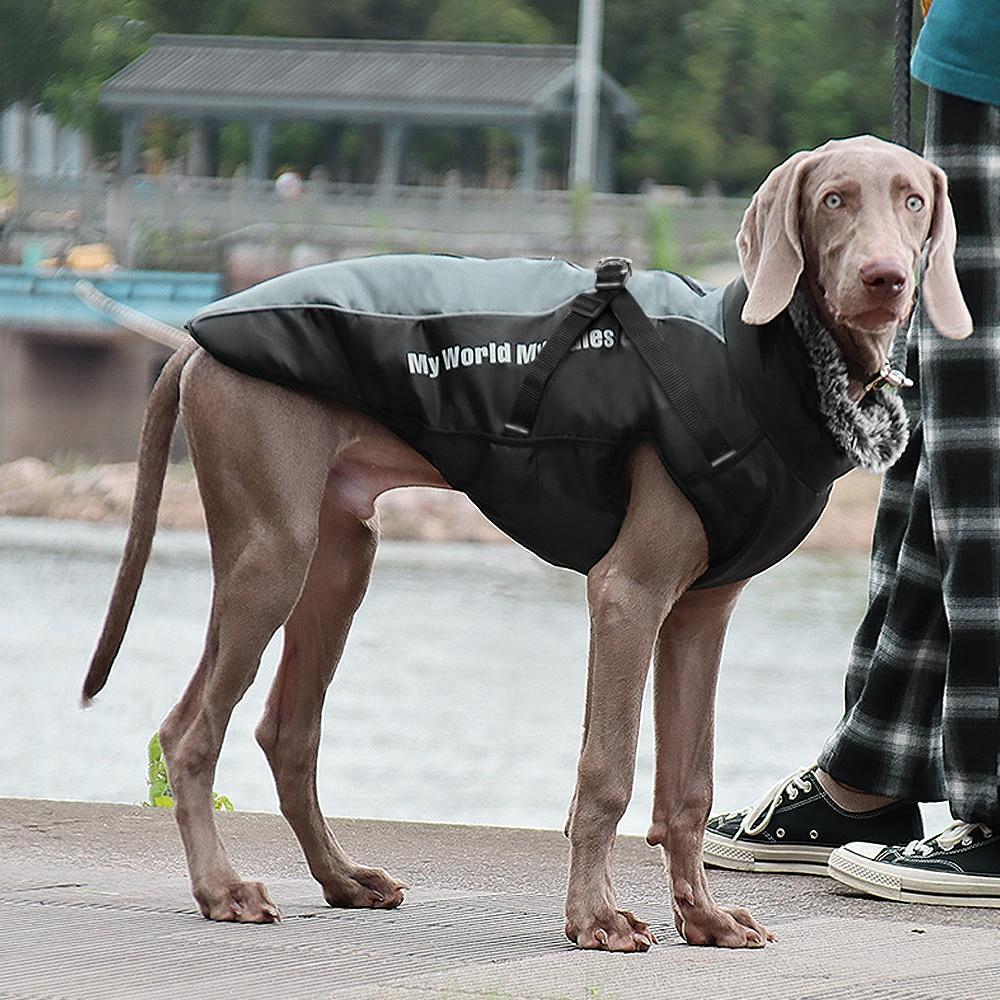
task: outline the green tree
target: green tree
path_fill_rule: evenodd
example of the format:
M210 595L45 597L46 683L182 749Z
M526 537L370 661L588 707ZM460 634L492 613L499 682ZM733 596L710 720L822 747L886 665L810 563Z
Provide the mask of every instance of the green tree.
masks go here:
M64 0L63 7L68 13L73 28L64 40L59 55L62 71L47 82L41 95L44 105L62 124L79 129L90 136L98 153L116 149L120 129L117 117L99 105L100 90L106 80L142 53L147 46L152 27L145 18L146 6L139 0Z
M431 39L519 44L550 44L558 40L555 30L547 19L532 8L530 3L519 0L492 0L487 5L478 0L441 0L426 30L426 37Z
M29 4L21 0L0 0L0 16L3 26L0 36L0 108L19 101L34 104L41 100L45 88L66 69L61 53L76 28L73 17L75 5L59 0L37 0Z
M813 146L830 137L865 132L887 135L889 118L892 6L882 0L858 0L850 5L834 5L825 0L702 0L683 4L665 0L608 0L605 64L635 95L644 111L622 160L623 172L634 185L644 177L697 188L714 181L732 193L752 190L770 167L795 149Z
M885 0L857 0L848 6L823 0L606 0L603 65L638 101L642 114L620 157L620 174L634 187L645 178L699 189L712 181L731 193L751 191L769 167L795 149L815 145L829 137L865 132L886 135L889 122L892 5ZM14 101L42 102L63 122L88 130L99 149L113 147L118 122L97 103L103 81L142 52L154 31L357 38L433 38L491 42L544 43L575 41L578 3L561 0L284 0L0 0L0 109ZM301 129L288 139L297 160L315 144ZM243 132L229 131L226 145L236 157L247 143ZM444 163L446 148L425 150L428 164ZM509 137L498 137L494 159L508 155Z

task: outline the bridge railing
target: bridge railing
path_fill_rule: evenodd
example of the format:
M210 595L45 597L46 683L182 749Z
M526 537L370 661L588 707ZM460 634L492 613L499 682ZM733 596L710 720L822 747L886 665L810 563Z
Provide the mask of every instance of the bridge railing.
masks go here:
M665 238L679 251L680 263L702 255L731 258L733 238L745 205L745 199L691 197L672 189L652 188L643 194L582 194L564 191L529 191L518 189L472 189L450 184L434 187L367 185L306 180L298 197L282 196L271 182L237 178L138 175L126 180L93 172L78 178L31 178L18 189L19 215L24 219L40 216L58 221L59 213L76 213L80 226L104 231L114 243L126 248L136 224L163 230L184 229L212 237L260 226L325 230L347 244L453 247L460 252L525 252L530 249L560 252L566 246L621 246L646 259L658 256L653 242Z

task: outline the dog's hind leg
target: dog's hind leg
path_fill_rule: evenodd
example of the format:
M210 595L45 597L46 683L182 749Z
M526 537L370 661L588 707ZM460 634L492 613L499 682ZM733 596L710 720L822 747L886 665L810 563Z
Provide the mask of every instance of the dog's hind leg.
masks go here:
M357 866L338 843L321 812L315 785L324 696L339 662L353 617L366 592L377 544L377 528L372 521L363 521L343 498L333 476L324 498L320 520L319 539L303 592L284 628L284 647L278 670L256 736L270 763L278 791L281 809L299 839L311 872L322 887L327 902L332 906L390 908L402 903L404 887L382 870Z
M193 892L204 915L211 919L266 923L279 915L260 884L241 882L229 862L215 824L212 795L217 760L231 713L255 676L264 647L293 607L308 565L312 545L307 534L285 528L252 539L231 566L216 571L215 589L205 648L196 672L180 701L161 726L160 735L176 805L176 817L187 856ZM281 572L268 576L263 570L280 565Z
M291 612L302 589L317 537L319 511L329 463L322 408L305 398L237 374L208 359L190 363L182 387L182 405L212 547L214 592L205 648L198 667L181 700L164 721L160 735L176 805L175 813L186 852L193 892L204 916L217 920L266 923L280 918L261 883L241 881L230 863L216 827L212 798L216 764L231 713L255 676L264 647Z

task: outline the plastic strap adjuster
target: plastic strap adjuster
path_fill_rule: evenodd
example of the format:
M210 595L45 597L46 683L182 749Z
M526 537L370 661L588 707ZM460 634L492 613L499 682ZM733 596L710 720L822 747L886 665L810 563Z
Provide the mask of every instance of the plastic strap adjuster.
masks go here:
M607 296L584 292L578 295L572 301L570 307L571 312L585 317L589 319L593 319L608 307L609 301Z
M607 257L599 260L595 268L597 289L608 289L623 288L632 274L632 260L625 257Z

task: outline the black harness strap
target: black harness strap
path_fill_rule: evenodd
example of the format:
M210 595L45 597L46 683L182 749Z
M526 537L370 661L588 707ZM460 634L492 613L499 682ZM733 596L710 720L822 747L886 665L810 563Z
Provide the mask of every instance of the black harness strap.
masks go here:
M621 323L624 331L656 379L670 403L688 430L697 440L711 466L716 467L736 454L714 422L664 340L658 334L650 321L632 295L623 288L611 303L611 309Z
M532 363L522 383L509 420L504 427L504 436L527 437L532 430L539 406L550 378L575 341L587 328L593 319L606 310L610 302L618 292L618 287L579 294L572 302L569 312L557 330L547 341Z
M715 468L736 454L710 416L664 340L659 335L632 295L624 287L631 273L631 262L621 258L607 258L598 263L596 291L581 294L573 301L569 312L554 335L549 338L525 375L509 421L504 425L505 436L524 438L530 435L544 393L553 374L576 340L599 314L609 307L621 323L624 331L655 378L685 426L696 439L710 464Z

